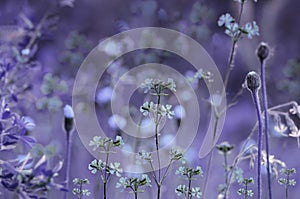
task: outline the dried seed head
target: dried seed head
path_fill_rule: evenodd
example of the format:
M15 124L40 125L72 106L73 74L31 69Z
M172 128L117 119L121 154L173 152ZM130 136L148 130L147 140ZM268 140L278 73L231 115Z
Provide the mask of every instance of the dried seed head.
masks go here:
M267 43L263 42L261 42L258 47L256 53L257 55L260 60L260 61L264 61L267 57L268 58L270 51L270 49Z
M255 92L257 92L261 85L261 80L259 74L254 71L252 71L248 73L245 80L245 87L249 90L254 93Z

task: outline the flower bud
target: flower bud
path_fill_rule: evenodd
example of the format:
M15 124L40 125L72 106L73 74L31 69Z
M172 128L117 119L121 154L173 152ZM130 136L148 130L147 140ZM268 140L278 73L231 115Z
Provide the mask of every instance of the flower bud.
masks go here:
M252 92L257 92L261 85L261 80L259 74L258 74L254 71L249 72L246 76L245 83L246 88Z
M270 51L268 44L264 42L261 42L258 47L256 53L257 55L260 60L261 61L266 60L264 59L268 58Z
M74 113L72 107L69 105L65 105L64 110L64 128L67 133L73 130L74 128Z

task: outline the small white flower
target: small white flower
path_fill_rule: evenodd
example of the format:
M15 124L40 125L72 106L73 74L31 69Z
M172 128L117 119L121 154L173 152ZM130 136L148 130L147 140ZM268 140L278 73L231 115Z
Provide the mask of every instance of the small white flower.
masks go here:
M112 174L116 174L116 176L120 177L121 175L119 174L123 172L123 170L124 169L120 168L120 163L118 162L114 162L116 163L110 163L109 170L110 170L109 173Z
M249 39L252 39L253 37L254 36L259 35L259 28L254 20L252 23L247 23L244 28L244 29L247 33Z
M176 85L174 80L170 78L169 77L167 81L168 87L171 91L176 92Z
M184 175L185 173L185 167L181 166L176 170L175 174L178 175Z
M103 162L100 160L98 160L94 159L88 166L88 168L91 172L92 174L96 174L98 170L102 170L106 167L104 162Z
M67 118L71 119L74 118L74 112L71 106L69 105L65 105L64 108L64 117Z
M201 189L200 191L200 187L193 187L192 190L192 196L194 196L198 198L201 198L202 194Z
M165 105L165 109L167 117L170 119L172 119L175 114L174 111L170 110L172 109L172 105L167 105L169 104Z
M145 116L146 116L150 113L148 112L152 112L154 108L154 103L152 102L148 103L150 102L144 102L144 103L140 108L140 112Z
M227 27L228 26L234 22L234 18L228 13L224 14L219 17L218 23L218 27L219 25L220 27L224 25Z
M186 195L188 191L188 189L186 185L178 185L176 189L175 190L176 194L179 196Z
M103 142L102 141L101 136L95 136L94 135L93 140L90 141L89 146L93 147L93 151L94 151L98 148L102 146Z
M237 23L232 23L227 26L226 27L225 33L231 37L232 38L236 38L238 37L240 33L239 26Z
M120 181L116 183L116 188L119 188L126 189L128 185L127 180L127 178L126 177L122 177L118 180Z

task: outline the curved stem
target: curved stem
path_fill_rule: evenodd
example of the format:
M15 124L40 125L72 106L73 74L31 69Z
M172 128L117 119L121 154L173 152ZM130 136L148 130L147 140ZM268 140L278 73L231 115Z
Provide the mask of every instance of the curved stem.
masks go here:
M271 174L270 170L269 151L269 140L268 136L269 124L268 107L268 103L266 86L265 73L265 61L261 61L261 72L262 90L262 97L263 103L264 115L265 139L266 150L267 162L267 171L268 185L269 199L272 199L271 184Z
M228 183L226 186L225 191L225 199L228 198L229 191L233 177L234 176L232 171L234 170L234 169L243 158L242 158L244 153L250 150L253 146L253 145L247 148L246 147L249 142L251 137L252 137L254 132L257 127L257 123L256 123L243 145L241 151L236 157L233 162L233 164L231 172L229 172Z
M261 110L260 103L259 99L258 92L253 92L253 97L256 108L258 121L259 125L258 140L258 153L257 160L258 158L257 171L257 189L258 199L261 199L261 160L262 142L263 124L263 122L261 114Z

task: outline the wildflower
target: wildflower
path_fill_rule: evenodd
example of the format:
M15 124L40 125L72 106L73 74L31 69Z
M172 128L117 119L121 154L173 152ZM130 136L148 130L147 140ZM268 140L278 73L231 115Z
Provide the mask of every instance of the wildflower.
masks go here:
M109 173L112 174L116 174L116 176L120 177L121 175L119 174L123 172L123 170L124 169L120 168L120 163L116 162L114 163L110 163L109 169Z
M83 185L88 184L89 184L89 180L88 179L84 179L74 178L73 180L73 184L78 187L74 188L73 188L72 192L75 196L76 194L78 198L82 198L82 196L89 196L91 194L89 190L87 189L83 189Z
M152 109L153 109L154 105L154 103L152 102L148 103L150 102L144 102L144 103L140 108L140 112L145 116L147 116Z
M200 187L193 187L191 191L193 192L191 193L193 197L194 196L197 198L201 198L202 194L201 189L200 191Z
M218 23L218 27L219 25L220 27L224 25L227 27L229 26L235 21L233 17L228 13L224 14L219 17Z
M254 36L259 35L259 28L254 20L252 23L247 23L244 28L244 31L246 31L246 33L249 39L252 39L253 37Z
M131 178L125 177L121 177L117 183L116 184L116 188L121 188L123 192L126 188L130 188L136 196L137 199L137 196L138 192L142 192L144 191L139 188L143 186L147 186L151 187L151 181L147 174L142 174L142 176L140 177L129 177Z
M178 196L187 195L188 191L188 189L186 185L178 185L176 189L175 190L175 191Z
M98 160L94 159L88 166L88 168L91 172L92 174L96 174L98 170L99 171L100 171L106 168L106 166L105 162L101 161L103 160Z

